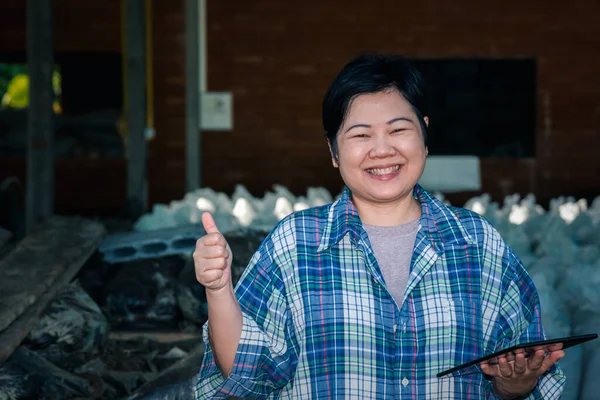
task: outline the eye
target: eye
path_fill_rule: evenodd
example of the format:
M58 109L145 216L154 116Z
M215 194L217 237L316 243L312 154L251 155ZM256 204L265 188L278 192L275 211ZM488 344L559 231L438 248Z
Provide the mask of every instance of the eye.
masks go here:
M365 133L361 133L361 134L354 135L353 138L367 138L368 136L369 135Z
M391 132L394 133L400 133L406 130L406 128L398 128L396 129L395 129Z

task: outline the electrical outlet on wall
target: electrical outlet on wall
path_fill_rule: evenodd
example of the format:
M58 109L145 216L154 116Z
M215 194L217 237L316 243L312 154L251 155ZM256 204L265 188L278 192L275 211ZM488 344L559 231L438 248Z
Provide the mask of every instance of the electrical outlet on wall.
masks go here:
M232 92L204 92L200 94L200 127L204 130L233 130Z

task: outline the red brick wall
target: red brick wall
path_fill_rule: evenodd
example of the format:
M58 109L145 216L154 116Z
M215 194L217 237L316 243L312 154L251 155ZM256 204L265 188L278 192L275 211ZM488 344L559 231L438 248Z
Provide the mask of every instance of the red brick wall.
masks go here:
M103 52L120 51L121 46L120 35L121 22L120 18L121 0L84 1L78 0L54 0L55 47L56 51L96 51ZM25 0L1 0L0 5L0 51L26 51L26 17Z
M492 3L469 0L404 2L389 2L327 1L313 0L300 3L266 0L249 2L208 0L208 90L229 90L234 92L235 130L229 133L204 133L204 182L215 189L230 191L235 183L243 182L254 192L261 193L275 182L284 184L299 192L309 185L324 185L334 190L339 186L338 172L331 168L320 124L320 101L330 80L343 64L358 52L373 50L401 53L409 57L536 57L538 62L538 130L536 134L537 156L535 160L482 160L483 190L499 196L505 191L535 192L541 197L592 191L600 194L600 56L599 2L592 0L583 0L573 3L512 0Z

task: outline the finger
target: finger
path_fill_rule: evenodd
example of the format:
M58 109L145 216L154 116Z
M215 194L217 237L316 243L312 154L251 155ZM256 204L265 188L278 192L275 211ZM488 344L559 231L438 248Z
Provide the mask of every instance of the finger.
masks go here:
M552 352L560 350L564 349L563 348L563 343L558 343L547 346L547 350L548 352Z
M219 245L226 246L227 243L225 238L224 237L221 233L215 232L217 233L211 233L207 234L201 238L197 241L197 245L196 247L198 248L203 245L208 246L212 246Z
M213 245L211 246L206 246L201 249L198 253L199 257L204 259L223 258L229 258L229 252L225 245Z
M505 357L500 357L498 361L498 366L501 376L506 377L511 377L513 374L513 369Z
M207 233L219 233L219 231L217 227L213 217L212 216L209 212L204 212L202 215L202 223L204 228Z
M197 281L203 285L208 286L210 285L210 284L219 280L223 277L223 270L214 269L214 270L207 271L202 274L202 275L198 277Z
M528 369L534 371L536 371L540 369L545 358L545 351L543 350L537 350L534 355L530 356L529 360L528 361Z
M548 370L561 359L565 356L565 351L563 350L552 351L548 356L545 357L539 370L540 375L544 373Z
M511 351L504 354L504 357L507 361L508 362L514 361L515 357L515 352Z
M202 273L206 271L215 270L221 270L225 269L226 265L226 260L222 257L220 258L207 259L203 260L203 261L199 272Z
M480 364L481 369L484 374L493 377L497 377L501 376L498 369L497 365L490 365L489 363L485 362Z
M522 374L526 371L527 367L527 361L525 357L525 353L520 352L515 355L514 367L513 368L515 374Z
M553 362L554 363L558 362L561 359L566 355L566 352L563 350L559 350L555 351L552 351L549 356Z

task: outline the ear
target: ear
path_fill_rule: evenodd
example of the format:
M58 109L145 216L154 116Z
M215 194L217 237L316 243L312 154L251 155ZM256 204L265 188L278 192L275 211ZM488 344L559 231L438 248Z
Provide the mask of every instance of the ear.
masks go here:
M332 164L334 168L338 168L339 166L335 156L332 150L331 144L329 140L327 140L327 142L330 154L331 154Z
M429 118L426 116L423 118L426 126L427 128L429 124ZM429 147L425 146L425 153L426 157L427 157L429 153L428 148Z

